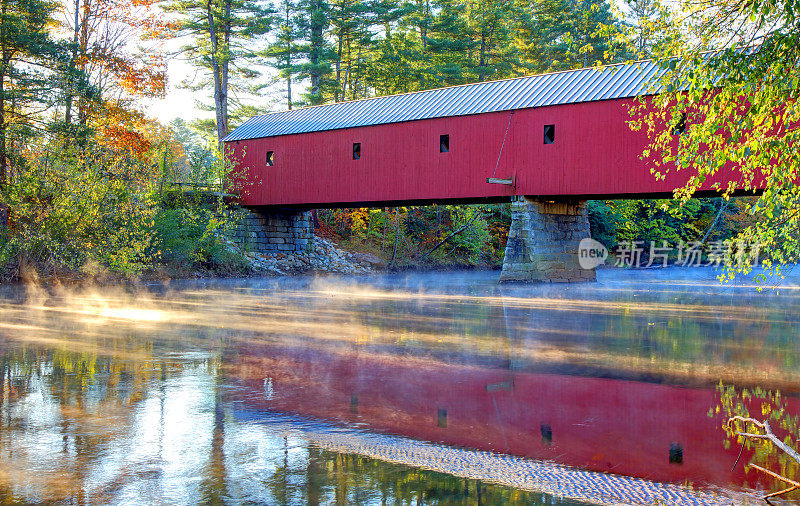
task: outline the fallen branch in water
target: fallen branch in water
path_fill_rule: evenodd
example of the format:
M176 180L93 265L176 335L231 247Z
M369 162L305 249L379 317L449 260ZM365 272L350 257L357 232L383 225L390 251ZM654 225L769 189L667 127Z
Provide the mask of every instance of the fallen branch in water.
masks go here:
M763 431L763 434L748 432L744 432L734 431L739 436L754 439L768 440L777 447L782 450L800 465L800 454L785 443L773 433L768 420L760 421L756 419L737 415L729 418L727 424L730 429L734 430L733 426L734 422L750 423ZM795 481L769 470L754 464L749 464L749 466L778 480L790 485L788 488L762 496L762 499L769 504L772 504L770 498L775 497L800 489L800 482Z

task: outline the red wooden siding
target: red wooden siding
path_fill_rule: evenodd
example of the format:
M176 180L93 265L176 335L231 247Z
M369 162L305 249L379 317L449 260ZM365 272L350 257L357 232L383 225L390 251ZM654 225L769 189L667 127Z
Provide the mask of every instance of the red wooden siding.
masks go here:
M503 112L415 121L230 142L228 146L247 181L241 203L251 206L308 205L313 206L374 204L421 201L479 201L485 198L506 198L516 195L562 197L667 195L684 182L684 175L672 173L665 181L657 181L650 172L650 166L639 158L648 141L645 132L632 132L627 123L631 119L628 110L634 99L619 99L518 110L513 113L505 144L496 173L495 167L511 113ZM544 125L555 124L555 144L546 145L543 141ZM486 183L486 177L515 178L515 187ZM440 154L439 141L442 134L450 135L450 152ZM361 143L361 158L353 161L353 143ZM274 166L267 168L265 158L268 151L274 151Z

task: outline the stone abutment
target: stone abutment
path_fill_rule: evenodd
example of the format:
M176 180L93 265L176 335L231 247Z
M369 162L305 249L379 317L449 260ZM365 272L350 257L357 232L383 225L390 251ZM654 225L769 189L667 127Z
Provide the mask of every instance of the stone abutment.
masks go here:
M312 248L314 235L313 230L313 220L310 211L259 209L248 209L244 217L231 234L233 240L242 246L250 250L261 253L286 252L286 253L307 251Z
M525 197L514 201L512 205L512 220L500 280L502 282L579 282L596 280L594 268L586 269L581 267L579 260L579 244L581 240L590 237L588 215L585 201L567 202L549 202L536 200Z

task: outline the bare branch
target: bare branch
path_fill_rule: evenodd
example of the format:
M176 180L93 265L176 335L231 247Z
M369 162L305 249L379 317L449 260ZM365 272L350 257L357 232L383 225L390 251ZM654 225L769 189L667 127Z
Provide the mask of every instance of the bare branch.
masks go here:
M750 424L763 430L765 434L760 434L736 431L736 435L739 436L753 439L768 440L800 464L800 455L793 449L787 445L773 433L768 420L760 421L756 419L737 415L729 418L727 423L728 427L732 429L735 422L741 422L745 424ZM798 489L800 489L800 482L795 481L779 474L754 464L749 464L749 466L780 481L790 485L788 488L762 496L765 502L771 504L769 498L776 497ZM739 459L737 456L737 463Z

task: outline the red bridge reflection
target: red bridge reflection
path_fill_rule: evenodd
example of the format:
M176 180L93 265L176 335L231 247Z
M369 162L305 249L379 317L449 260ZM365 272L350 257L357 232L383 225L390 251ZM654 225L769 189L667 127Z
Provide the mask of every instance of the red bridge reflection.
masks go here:
M266 345L249 345L241 347L229 373L246 387L234 395L249 408L285 412L363 426L372 430L452 445L552 461L589 470L615 473L657 481L731 486L755 481L755 472L745 477L741 464L731 472L739 448L724 449L720 419L707 416L719 398L713 386L690 388L627 380L524 372L454 363L420 357L352 351L334 352Z

